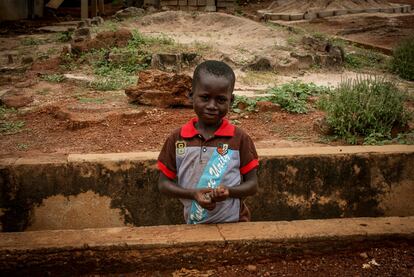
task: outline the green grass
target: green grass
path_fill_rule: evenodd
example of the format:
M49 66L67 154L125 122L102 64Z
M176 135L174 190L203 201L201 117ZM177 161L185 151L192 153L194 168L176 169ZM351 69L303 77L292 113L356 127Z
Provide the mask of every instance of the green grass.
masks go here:
M7 135L14 134L20 132L21 132L25 125L25 122L23 121L2 121L4 122L0 122L0 133L3 134Z
M40 76L41 79L46 81L49 82L58 83L62 82L67 78L64 75L60 74L44 74Z
M318 86L312 83L305 83L298 81L292 81L292 82L275 87L270 89L269 93L273 95L261 99L276 103L280 105L282 109L292 113L307 113L309 109L307 102L308 98L313 95L318 95L325 94L329 92L329 88L322 86Z
M91 98L83 97L79 97L77 98L80 103L87 103L102 104L106 101L105 100L101 98Z
M319 106L323 108L327 114L327 122L331 126L338 137L344 139L349 143L356 144L360 138L364 139L365 143L369 144L373 144L383 140L391 139L391 128L398 126L405 126L409 117L407 112L404 108L405 95L399 91L395 84L383 78L377 77L360 77L354 80L346 80L341 83L338 88L324 99L324 104Z
M65 43L71 41L73 32L71 31L63 31L65 32L60 32L56 34L56 38L55 38L57 42L60 42Z
M393 54L393 58L391 63L391 67L392 71L398 74L402 78L407 80L414 81L414 36L406 39L401 42L395 49Z
M24 38L21 42L22 45L27 46L39 45L43 43L42 42L40 39L37 39L29 37L30 38Z
M355 52L345 53L345 67L351 69L357 70L367 68L386 69L388 65L387 66L388 61L386 56L371 50L361 49L357 49Z

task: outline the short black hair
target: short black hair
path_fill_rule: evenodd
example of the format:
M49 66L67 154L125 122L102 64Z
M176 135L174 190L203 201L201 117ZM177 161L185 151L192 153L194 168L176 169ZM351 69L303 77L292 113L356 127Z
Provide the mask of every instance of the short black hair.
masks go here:
M229 66L225 63L221 61L213 60L208 60L201 63L195 68L192 81L192 87L190 96L194 95L194 91L196 86L199 81L201 73L204 72L211 74L218 77L225 77L230 83L230 87L232 92L233 91L235 82L235 76L234 72L230 66Z

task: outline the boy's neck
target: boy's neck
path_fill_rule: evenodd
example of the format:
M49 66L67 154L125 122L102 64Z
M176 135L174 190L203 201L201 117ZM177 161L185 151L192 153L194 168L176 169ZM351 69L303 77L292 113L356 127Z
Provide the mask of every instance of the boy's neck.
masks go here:
M208 139L214 136L214 134L221 125L223 121L222 119L215 124L206 124L203 122L199 120L195 123L195 127L202 136L206 139Z

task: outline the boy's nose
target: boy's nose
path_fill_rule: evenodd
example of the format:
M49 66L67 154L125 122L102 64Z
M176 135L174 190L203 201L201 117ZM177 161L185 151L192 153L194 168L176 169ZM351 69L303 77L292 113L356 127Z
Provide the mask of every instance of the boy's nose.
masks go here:
M217 109L216 101L212 99L209 101L208 100L207 107L209 109Z

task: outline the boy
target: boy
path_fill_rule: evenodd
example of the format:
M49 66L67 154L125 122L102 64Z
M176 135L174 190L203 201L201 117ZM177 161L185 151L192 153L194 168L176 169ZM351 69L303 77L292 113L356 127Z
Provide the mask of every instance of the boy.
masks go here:
M192 90L189 96L197 116L181 128L173 132L167 139L160 153L158 160L158 167L161 171L158 185L160 192L180 199L184 206L184 216L187 224L250 221L250 214L242 199L257 192L257 178L256 169L258 165L258 157L253 143L250 137L239 128L232 125L224 118L227 113L234 98L233 92L235 81L235 76L233 70L223 62L215 61L206 61L197 66L194 72L192 84Z

